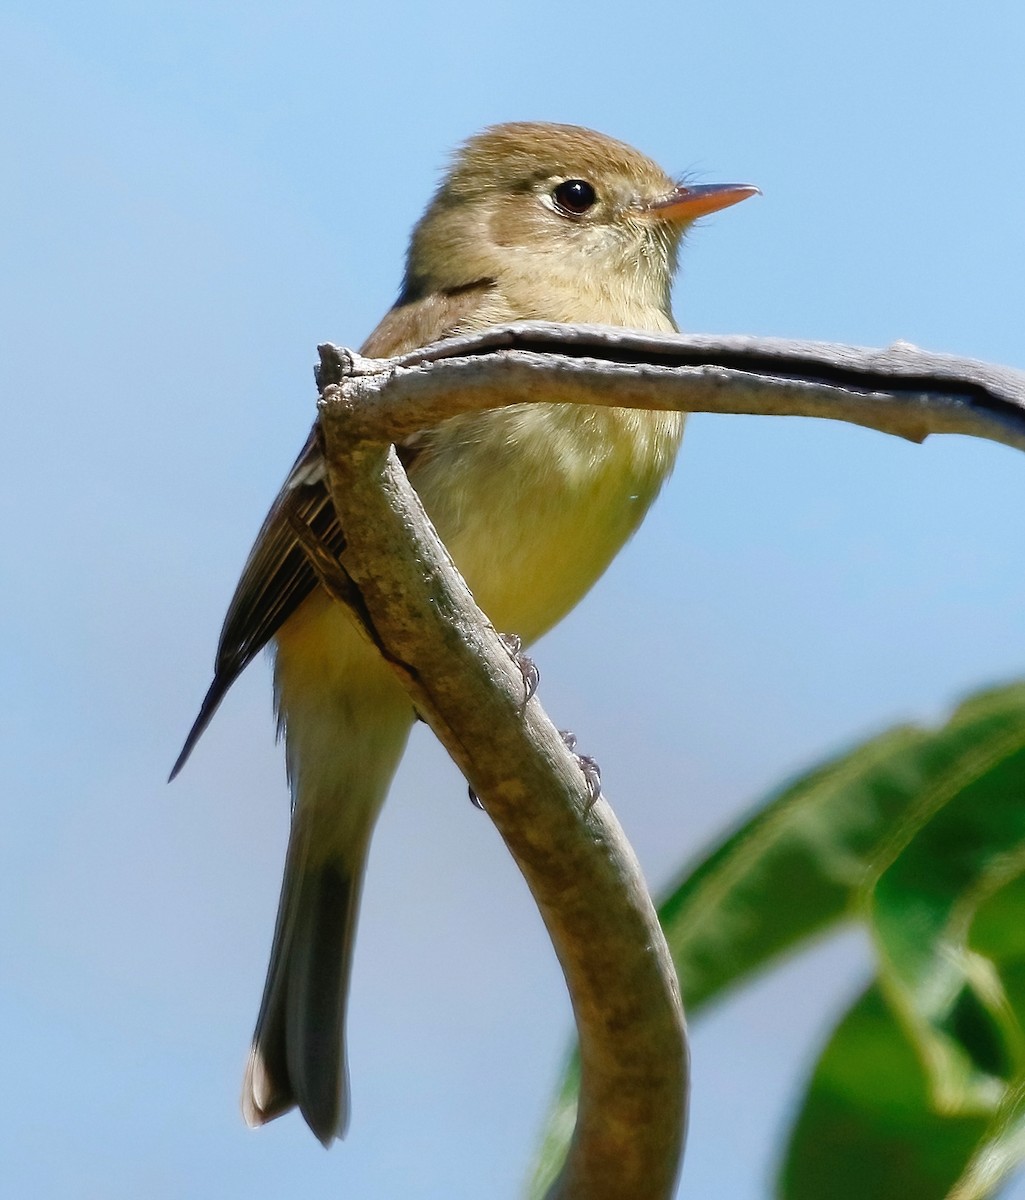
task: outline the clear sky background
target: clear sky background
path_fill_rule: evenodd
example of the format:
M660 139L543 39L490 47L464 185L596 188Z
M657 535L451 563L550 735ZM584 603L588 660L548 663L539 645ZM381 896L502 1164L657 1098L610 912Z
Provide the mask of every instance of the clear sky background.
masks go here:
M931 0L597 4L163 3L7 3L0 14L0 494L6 534L0 565L3 809L0 843L0 1191L13 1196L138 1200L518 1196L572 1024L559 971L533 907L499 840L426 730L418 729L375 839L360 930L350 1020L354 1114L349 1138L326 1154L294 1115L252 1133L237 1114L237 1092L265 969L286 835L287 801L264 661L248 670L174 787L163 782L206 686L223 612L252 539L315 414L311 367L320 340L358 345L396 295L406 238L454 144L487 123L517 118L580 122L625 139L700 181L753 181L765 195L707 220L686 245L675 308L682 327L884 345L894 339L1025 368L1025 5ZM646 525L582 607L536 649L546 710L601 761L606 790L657 887L783 776L899 719L937 720L964 691L1025 673L1025 457L1004 447L952 437L916 446L852 427L798 420L694 417L676 474ZM681 1194L764 1198L788 1109L826 1031L867 973L868 951L853 934L818 948L696 1026L693 1119Z

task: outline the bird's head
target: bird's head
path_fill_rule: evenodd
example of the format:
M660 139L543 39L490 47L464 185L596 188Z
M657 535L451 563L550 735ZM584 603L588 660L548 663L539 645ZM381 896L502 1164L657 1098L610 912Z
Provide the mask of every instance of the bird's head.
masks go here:
M581 127L542 123L511 123L488 128L464 144L413 233L402 298L414 299L432 292L450 293L488 281L496 284L515 317L652 327L654 313L669 315L669 294L681 235L692 220L756 194L757 189L747 185L686 186L677 183L651 159L624 143Z

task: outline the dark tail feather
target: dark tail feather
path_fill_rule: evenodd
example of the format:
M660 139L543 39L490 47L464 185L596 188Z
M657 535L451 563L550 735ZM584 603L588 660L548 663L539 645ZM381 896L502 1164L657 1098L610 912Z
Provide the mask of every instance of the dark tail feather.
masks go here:
M343 1135L349 1120L349 1095L344 1038L347 995L363 866L362 856L355 870L338 857L319 864L305 863L302 851L290 845L268 973L243 1087L242 1108L247 1124L260 1126L297 1105L313 1132L324 1145Z

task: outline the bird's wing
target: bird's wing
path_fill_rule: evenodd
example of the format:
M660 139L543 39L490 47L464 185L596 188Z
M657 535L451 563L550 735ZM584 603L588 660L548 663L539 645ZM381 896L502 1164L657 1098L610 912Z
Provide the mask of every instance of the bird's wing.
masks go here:
M319 444L319 428L315 426L304 448L268 514L246 562L222 626L215 661L214 676L171 774L172 779L180 771L231 685L317 585L317 577L295 535L292 522L296 520L308 526L336 558L344 548L344 540L324 479L324 467Z
M327 488L320 444L319 425L315 427L271 508L247 560L224 621L216 653L214 677L169 778L178 774L233 682L317 586L318 579L294 533L294 521L307 525L335 558L344 550L344 539ZM362 353L379 358L396 355L456 333L503 319L504 315L491 300L494 283L488 279L446 295L432 294L418 299L402 300L388 312L362 348Z

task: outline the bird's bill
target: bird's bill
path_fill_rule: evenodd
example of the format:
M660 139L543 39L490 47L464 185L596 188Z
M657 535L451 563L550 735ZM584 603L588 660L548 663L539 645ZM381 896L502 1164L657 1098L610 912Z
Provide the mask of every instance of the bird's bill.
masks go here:
M760 193L760 189L753 185L741 184L678 186L665 197L649 204L645 210L673 222L688 222L730 206Z

